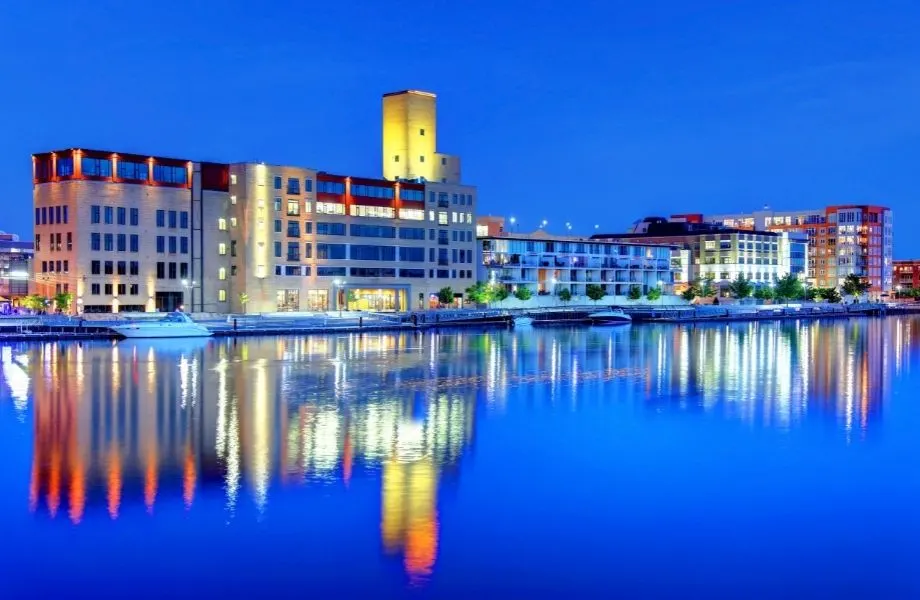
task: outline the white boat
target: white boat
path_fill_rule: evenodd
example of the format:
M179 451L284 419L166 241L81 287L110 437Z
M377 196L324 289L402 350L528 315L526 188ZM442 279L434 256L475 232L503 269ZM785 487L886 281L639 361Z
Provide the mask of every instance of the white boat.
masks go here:
M594 325L620 325L632 323L632 320L630 316L621 310L617 309L610 309L593 313L588 316L590 322Z
M109 328L124 338L175 338L208 337L213 334L205 327L195 322L185 313L176 311L169 314L162 319L146 321L137 321L121 325L113 326Z
M531 317L523 316L518 316L513 319L514 327L527 327L532 326L533 320Z

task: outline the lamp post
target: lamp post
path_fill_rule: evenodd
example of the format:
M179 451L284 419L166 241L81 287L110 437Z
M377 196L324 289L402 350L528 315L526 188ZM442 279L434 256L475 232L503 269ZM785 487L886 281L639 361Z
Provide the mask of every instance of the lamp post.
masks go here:
M343 315L343 307L342 309L343 298L340 297L341 295L344 282L336 278L333 283L336 289L336 302L338 305L340 319Z
M516 223L516 218L513 216L511 216L509 220L511 227L511 231L514 232L514 227Z

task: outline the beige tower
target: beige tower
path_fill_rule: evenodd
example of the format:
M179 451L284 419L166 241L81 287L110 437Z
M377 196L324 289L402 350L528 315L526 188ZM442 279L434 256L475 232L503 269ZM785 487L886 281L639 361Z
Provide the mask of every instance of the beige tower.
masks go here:
M383 177L389 180L422 178L431 182L460 183L460 164L459 157L438 153L436 141L436 94L414 90L386 93L383 97Z

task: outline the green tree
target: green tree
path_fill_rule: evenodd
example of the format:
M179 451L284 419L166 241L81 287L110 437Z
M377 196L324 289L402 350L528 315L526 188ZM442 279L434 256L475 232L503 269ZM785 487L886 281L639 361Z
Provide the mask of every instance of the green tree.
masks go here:
M22 305L26 308L36 312L46 309L47 299L37 294L31 294L22 299Z
M627 298L631 300L637 300L641 299L642 295L642 291L640 287L636 285L632 285L628 291Z
M820 297L825 301L831 303L838 303L842 300L840 293L834 288L822 288L819 292Z
M239 301L242 307L243 314L246 312L246 307L249 301L249 297L247 293L241 291L238 296Z
M743 273L739 273L735 279L731 283L729 287L730 292L733 298L740 299L748 298L752 294L754 287L751 282Z
M814 301L818 299L819 295L819 289L809 286L805 287L805 293L804 295L806 300L810 301Z
M347 290L345 294L346 304L346 308L350 308L353 303L357 302L358 298L357 293L353 290Z
M443 305L448 305L454 302L455 295L451 287L447 286L440 289L437 294L439 302Z
M682 291L680 295L683 300L690 302L695 298L699 296L699 288L695 284L691 283L687 288Z
M592 300L596 304L600 300L606 296L606 292L602 286L597 284L591 283L586 286L586 294L588 298Z
M662 297L662 290L658 287L654 287L649 289L646 295L647 299L652 302L656 301Z
M563 287L558 291L557 295L560 301L566 303L570 301L572 297L571 291L567 287Z
M503 285L496 284L492 286L491 291L492 300L500 303L509 297L510 293L508 289Z
M845 278L842 287L844 294L857 297L862 295L868 291L871 286L869 282L865 281L855 274L848 274Z
M754 298L762 301L765 300L771 300L774 296L773 291L770 287L766 286L757 286L753 293Z
M491 302L493 294L491 289L485 282L478 282L467 288L465 292L468 299L472 302L478 305L483 304L488 304Z
M514 295L519 301L525 302L529 300L532 296L532 292L528 286L524 285L520 285L515 291Z
M795 274L789 273L778 279L775 284L774 293L777 300L786 301L793 299L799 299L803 297L805 292L804 287L801 281Z
M710 274L704 278L699 281L699 295L705 298L712 297L716 295L716 290L714 284L714 276Z
M61 312L68 312L71 306L73 299L73 294L68 291L66 292L61 292L55 295L53 299L54 304L57 309Z

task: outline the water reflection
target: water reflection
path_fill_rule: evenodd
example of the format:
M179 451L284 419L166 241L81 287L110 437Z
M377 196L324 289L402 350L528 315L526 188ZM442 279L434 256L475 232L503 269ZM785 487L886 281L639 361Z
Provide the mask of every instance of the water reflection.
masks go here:
M439 542L438 493L445 482L454 481L474 443L478 411L507 411L542 403L596 403L641 397L649 409L706 411L768 427L792 428L809 418L829 419L850 439L859 440L880 421L892 371L903 367L907 348L920 346L920 321L894 318L816 323L762 323L709 326L637 326L618 330L584 329L519 332L354 335L330 337L160 342L17 345L2 347L2 399L10 399L25 422L30 414L35 432L29 500L32 511L80 524L92 512L114 519L135 506L153 514L161 498L179 499L189 511L203 489L223 489L227 516L232 519L244 499L262 511L270 510L270 499L286 487L308 485L348 486L355 476L380 481L380 537L384 553L399 555L411 580L423 581L435 568Z

